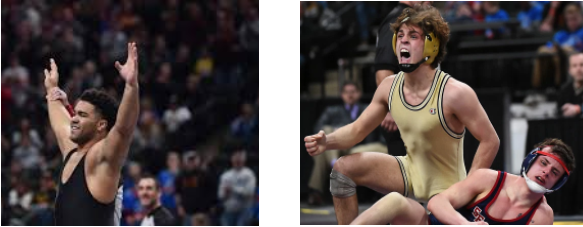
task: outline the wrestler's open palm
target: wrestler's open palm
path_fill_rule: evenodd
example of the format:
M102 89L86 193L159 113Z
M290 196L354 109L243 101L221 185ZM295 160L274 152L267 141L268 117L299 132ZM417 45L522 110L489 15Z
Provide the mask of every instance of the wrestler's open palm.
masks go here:
M53 58L51 58L50 61L50 70L46 69L44 71L45 79L44 81L45 87L47 91L53 88L58 87L58 83L59 79L58 69L56 64Z
M326 150L326 136L324 132L325 131L320 131L318 134L307 136L304 139L306 148L308 152L311 156L315 156L320 154Z
M115 66L118 71L127 84L133 85L137 85L138 81L138 58L137 47L135 42L130 42L132 43L128 43L128 54L126 62L123 65L118 61L115 62Z
M466 223L469 225L490 225L486 222L482 221L477 221L479 222L472 222Z

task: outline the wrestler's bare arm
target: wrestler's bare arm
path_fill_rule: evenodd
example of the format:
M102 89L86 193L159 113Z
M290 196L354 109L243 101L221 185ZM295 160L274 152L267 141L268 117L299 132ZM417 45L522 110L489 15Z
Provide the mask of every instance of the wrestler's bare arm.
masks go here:
M480 168L490 168L493 161L498 151L500 142L498 136L489 119L485 111L479 101L476 94L472 88L465 84L454 79L450 79L447 84L444 96L453 111L453 113L480 143L470 169L469 175Z
M118 110L116 122L106 137L98 157L99 162L104 162L108 164L111 171L118 173L121 169L128 153L133 133L136 126L139 113L139 96L138 73L138 58L137 47L135 43L128 43L128 58L123 66L119 62L115 62L115 66L126 83L122 99Z
M445 224L455 224L453 225L467 224L468 221L458 212L455 210L467 205L476 197L480 194L485 192L486 193L492 188L497 178L497 171L486 169L477 169L475 173L469 176L465 179L453 185L446 190L434 196L428 203L427 209L440 221Z
M62 104L60 100L50 99L49 95L59 89L58 84L59 77L58 68L56 62L51 57L50 62L50 70L46 69L44 70L45 78L44 82L47 93L47 103L49 115L49 120L53 131L54 131L57 141L60 150L63 158L64 159L69 152L77 146L74 142L70 140L70 132L71 118L67 110Z
M373 98L370 104L357 119L357 120L352 123L342 127L327 136L327 140L326 147L328 150L333 149L347 149L355 145L361 141L377 127L378 127L388 112L388 99L390 88L395 76L391 76L383 81L377 89Z

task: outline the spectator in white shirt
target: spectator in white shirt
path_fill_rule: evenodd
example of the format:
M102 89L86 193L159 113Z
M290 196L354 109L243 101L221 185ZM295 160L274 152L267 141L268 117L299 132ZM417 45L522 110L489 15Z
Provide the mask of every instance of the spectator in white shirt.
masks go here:
M163 121L166 126L167 132L172 133L176 132L183 123L191 119L191 112L187 107L183 105L179 105L178 98L177 96L172 96L170 100L170 104L168 109L164 113L163 117Z
M256 186L256 177L253 171L249 168L245 166L246 156L246 152L242 150L234 152L231 157L232 168L228 170L221 175L219 189L219 198L223 203L225 209L221 219L221 225L249 225L249 221L251 217L250 210L253 204L254 195Z

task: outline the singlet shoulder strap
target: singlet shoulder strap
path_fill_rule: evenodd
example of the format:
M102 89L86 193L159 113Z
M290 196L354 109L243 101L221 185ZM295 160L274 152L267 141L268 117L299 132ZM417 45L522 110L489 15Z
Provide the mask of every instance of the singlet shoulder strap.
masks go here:
M65 158L64 163L65 164L67 163L73 153L74 153L79 149L75 148L73 149L69 152L68 153Z
M503 186L504 182L506 178L506 172L502 171L497 171L499 172L499 176L497 180L495 188L492 194L490 194L488 199L492 199L496 197L500 191Z
M388 99L388 107L390 113L391 111L391 104L393 96L393 93L400 76L401 76L403 72L400 72L396 74L394 78L390 89L390 93Z
M489 203L495 198L498 193L498 190L501 182L503 182L504 176L505 176L503 171L496 171L498 172L496 181L494 185L491 188L487 195L479 200L476 201L464 207L467 209L473 209L473 207L478 205L482 203L488 204Z

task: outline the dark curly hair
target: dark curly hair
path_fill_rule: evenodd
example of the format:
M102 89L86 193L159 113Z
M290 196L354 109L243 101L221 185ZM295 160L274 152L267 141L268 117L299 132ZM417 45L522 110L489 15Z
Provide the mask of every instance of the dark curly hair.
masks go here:
M561 140L556 138L549 138L547 139L546 139L542 142L534 146L536 147L533 148L543 148L546 146L551 146L551 153L553 153L557 155L565 164L567 168L570 172L574 170L576 166L575 163L575 157L571 147L566 144Z
M413 8L405 8L400 16L398 17L396 22L391 24L391 28L396 35L402 24L412 25L420 27L426 34L433 32L438 40L440 41L439 51L431 65L432 68L436 68L444 59L447 52L446 49L446 45L449 40L449 36L450 30L447 22L443 18L437 9L429 5L416 4ZM409 16L409 19L402 23L402 21Z
M138 183L143 179L152 179L154 182L155 183L155 187L156 191L160 191L161 186L159 181L158 181L157 177L152 174L151 174L147 172L140 176ZM136 187L137 189L137 184Z
M117 101L103 90L96 89L92 88L92 89L85 90L82 94L79 99L85 101L94 105L96 110L107 122L107 131L111 130L116 121L118 106Z

